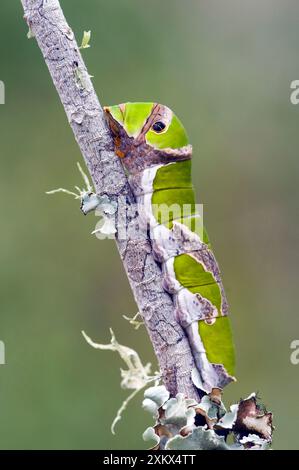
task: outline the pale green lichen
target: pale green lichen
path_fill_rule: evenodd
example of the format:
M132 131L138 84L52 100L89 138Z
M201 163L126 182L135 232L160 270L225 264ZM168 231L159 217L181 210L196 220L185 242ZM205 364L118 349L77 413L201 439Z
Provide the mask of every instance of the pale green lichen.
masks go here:
M252 450L266 450L269 448L270 444L271 443L255 434L249 434L248 436L244 436L244 437L240 439L240 443L245 447L249 445Z
M91 31L84 31L82 40L81 45L79 48L80 49L84 49L89 48L91 47L89 43L90 43L91 35Z
M193 425L196 413L194 406L196 402L192 400L186 400L183 393L178 393L175 398L170 398L162 407L165 413L160 417L161 424L166 425L171 425L177 427L179 432L183 427Z
M50 195L61 192L72 196L76 199L80 199L81 200L86 196L92 194L94 194L92 185L87 175L83 170L79 162L77 162L77 166L80 173L85 184L85 187L81 188L77 186L74 186L77 192L75 192L68 190L64 188L60 188L52 190L46 192L46 194Z
M161 385L162 386L151 387L147 389L144 393L144 399L142 403L142 406L144 410L152 414L153 417L158 418L158 409L169 399L170 395L165 386Z
M251 394L247 399L241 400L239 404L232 405L227 413L223 403L217 404L206 394L202 399L200 403L187 399L180 393L173 397L169 397L169 393L164 386L148 388L144 394L143 408L151 413L156 421L154 426L147 428L143 435L144 441L152 441L156 450L265 450L269 448L272 439L272 426L271 413L260 413L260 408L257 404L255 394ZM197 418L200 415L205 418L206 425L197 425ZM228 444L227 438L230 433L233 438L233 444ZM246 428L246 420L250 416L250 428ZM249 432L252 428L256 429L256 434ZM271 429L269 434L269 425Z
M237 415L239 407L239 405L238 404L234 404L230 406L230 411L229 411L219 420L218 424L221 428L226 429L232 429L237 419Z
M216 423L220 419L221 419L225 416L226 412L226 410L223 403L221 401L220 405L216 404L215 402L210 399L209 395L205 395L201 400L201 402L197 405L196 406L196 411L204 416L205 416L207 423L210 427L212 427L212 423Z
M142 436L144 441L153 441L154 445L154 446L159 445L160 441L160 439L158 435L155 432L154 428L150 427L148 427L144 432Z
M151 365L149 362L144 366L141 361L137 352L130 348L122 345L118 343L112 330L110 328L111 338L111 342L108 344L95 343L83 330L82 333L87 343L96 349L114 351L118 353L127 366L127 369L121 369L121 387L124 389L129 389L134 391L126 398L117 412L116 416L111 426L111 432L115 435L115 426L121 419L122 415L129 403L137 394L141 390L151 382L155 382L157 388L160 377L158 373L154 373L154 375L150 375Z
M34 38L35 36L31 28L29 26L29 29L27 33L27 38L30 39Z
M213 431L204 427L196 427L190 434L185 437L177 434L174 438L169 439L165 447L165 450L230 450L230 448L225 442L223 437L218 435Z
M76 186L75 187L76 192L64 188L63 187L45 192L49 195L60 193L64 193L73 196L76 200L78 199L81 201L80 208L85 215L95 210L95 215L101 217L101 219L97 224L97 228L91 233L99 238L101 237L97 234L108 236L116 234L115 217L113 217L117 210L117 204L115 201L111 201L107 195L99 196L94 192L92 185L88 177L84 172L80 164L77 162L77 166L82 177L85 185L83 188Z
M77 87L81 90L86 90L84 91L90 92L92 88L91 86L90 79L94 77L93 76L88 74L88 72L81 66L77 64L74 70L75 79Z
M138 313L132 317L129 317L125 315L123 315L123 318L129 322L134 328L136 330L137 330L142 326L144 326L144 321L142 320L137 320L138 317L142 318L140 314L140 312L136 312Z

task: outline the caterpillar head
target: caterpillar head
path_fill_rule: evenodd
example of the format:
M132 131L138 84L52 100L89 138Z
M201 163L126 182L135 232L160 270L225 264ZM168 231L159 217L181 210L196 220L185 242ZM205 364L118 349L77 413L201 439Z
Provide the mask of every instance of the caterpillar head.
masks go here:
M125 103L118 105L105 107L104 109L111 132L114 140L115 152L122 160L129 172L135 173L153 165L160 164L189 159L191 158L192 148L188 143L188 138L185 130L182 124L175 114L166 106L151 102L149 103Z

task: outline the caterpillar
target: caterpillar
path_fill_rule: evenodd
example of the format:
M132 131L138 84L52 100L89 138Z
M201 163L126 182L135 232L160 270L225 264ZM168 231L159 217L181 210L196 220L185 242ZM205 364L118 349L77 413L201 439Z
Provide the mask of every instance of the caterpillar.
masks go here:
M202 221L202 215L195 201L195 191L192 183L191 170L192 147L189 142L185 129L178 117L166 106L156 103L128 103L103 108L113 137L116 153L120 158L128 174L129 182L137 202L139 215L143 223L147 226L155 259L161 264L163 276L163 287L173 298L176 317L187 335L196 367L196 386L206 393L211 393L213 389L221 389L234 380L235 358L230 321L228 315L228 306L219 268Z

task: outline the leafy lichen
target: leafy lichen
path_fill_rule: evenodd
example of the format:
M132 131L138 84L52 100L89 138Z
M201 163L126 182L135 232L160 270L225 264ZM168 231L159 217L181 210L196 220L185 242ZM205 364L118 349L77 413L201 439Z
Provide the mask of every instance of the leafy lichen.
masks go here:
M254 394L237 404L231 405L228 412L221 400L218 405L209 395L205 395L200 403L187 399L180 393L175 397L170 397L168 392L164 386L148 388L144 394L143 408L151 413L156 420L154 426L147 428L143 435L144 441L151 441L154 445L154 449L167 450L264 450L270 447L272 439L272 414L262 410L257 403L256 395ZM199 415L206 421L203 425L197 425L197 419ZM233 445L227 442L228 434L233 436Z
M90 48L91 31L84 31L82 40L81 45L79 48L79 49L83 49Z
M127 366L127 369L121 369L121 388L132 390L134 391L126 398L117 412L116 417L115 417L111 426L111 432L115 435L115 425L121 420L122 414L126 409L130 401L136 396L138 392L145 388L150 382L155 382L159 394L160 388L157 386L160 379L159 374L150 375L151 367L150 363L143 365L137 352L130 348L122 345L118 343L112 330L110 328L111 338L111 342L108 344L95 343L83 330L82 333L87 343L96 349L114 351L118 353Z

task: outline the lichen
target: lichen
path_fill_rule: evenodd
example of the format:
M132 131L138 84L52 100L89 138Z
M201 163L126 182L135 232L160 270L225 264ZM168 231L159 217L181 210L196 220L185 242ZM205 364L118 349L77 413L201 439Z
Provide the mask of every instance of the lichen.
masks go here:
M133 392L126 398L117 412L116 416L113 421L111 427L111 432L115 435L115 426L122 419L122 414L126 409L129 403L138 393L140 391L146 387L149 383L154 382L159 395L160 389L158 385L160 378L159 374L157 372L150 376L151 368L151 364L149 363L143 365L137 352L130 348L122 345L118 343L112 330L110 328L111 338L111 342L108 344L102 344L96 343L82 330L82 334L89 345L96 349L114 351L118 353L127 366L127 369L121 369L121 388L129 390L133 390ZM161 399L157 404L157 410L160 405Z
M143 435L144 441L151 441L154 445L153 449L160 450L267 450L272 442L272 414L267 412L258 402L255 394L251 394L248 398L230 406L229 412L227 411L222 401L218 404L213 401L209 395L205 395L199 404L186 398L180 393L171 398L164 385L147 389L144 394L143 408L150 413L156 420L154 426L147 428ZM229 445L228 440L228 435L232 435L233 443Z
M91 31L84 31L82 40L81 45L79 48L80 49L84 49L92 47L90 45Z

